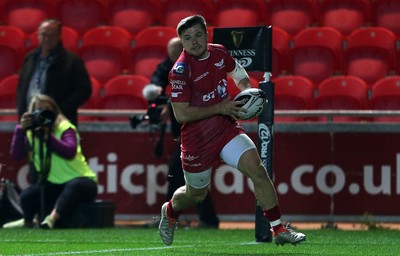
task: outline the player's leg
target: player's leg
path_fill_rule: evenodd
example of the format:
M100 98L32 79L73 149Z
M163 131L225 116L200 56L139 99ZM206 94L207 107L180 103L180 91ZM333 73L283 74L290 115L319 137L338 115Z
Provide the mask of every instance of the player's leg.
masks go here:
M210 182L211 176L211 168L205 171L197 173L191 173L184 171L185 179L185 185L177 189L174 194L172 198L169 202L164 203L161 210L161 217L159 227L160 235L163 241L167 245L172 244L175 230L177 225L177 220L182 211L187 208L199 202L203 201L208 192L208 186Z
M226 145L221 152L221 158L228 164L236 168L251 179L254 185L254 193L260 205L264 210L264 214L270 222L272 228L275 236L275 242L279 244L290 243L295 244L305 240L305 235L284 228L281 223L281 214L279 205L277 201L277 195L273 183L268 175L264 166L262 163L255 145L247 135L242 134L237 136Z

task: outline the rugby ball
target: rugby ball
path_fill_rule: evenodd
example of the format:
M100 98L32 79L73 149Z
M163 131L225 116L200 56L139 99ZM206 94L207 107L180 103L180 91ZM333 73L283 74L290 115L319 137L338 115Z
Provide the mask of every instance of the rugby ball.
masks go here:
M247 112L242 114L241 120L245 120L253 118L257 116L262 112L264 105L265 102L267 102L265 93L261 90L256 88L250 88L240 92L240 93L235 96L234 101L237 102L242 102L243 100L243 104L239 105L241 107L247 110Z

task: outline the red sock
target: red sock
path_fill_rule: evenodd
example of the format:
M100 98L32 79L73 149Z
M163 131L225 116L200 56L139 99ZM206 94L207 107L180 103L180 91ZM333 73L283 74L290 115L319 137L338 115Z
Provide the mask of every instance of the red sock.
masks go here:
M183 211L175 211L172 207L172 198L167 205L167 215L172 218L175 219L177 219L181 213Z
M268 220L270 223L274 233L277 233L279 229L283 227L280 220L281 216L280 208L278 204L277 203L274 207L268 210L264 210L264 215Z

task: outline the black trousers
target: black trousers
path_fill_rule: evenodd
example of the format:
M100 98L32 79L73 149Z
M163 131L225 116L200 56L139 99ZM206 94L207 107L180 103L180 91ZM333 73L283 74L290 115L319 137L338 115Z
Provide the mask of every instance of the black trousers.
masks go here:
M177 147L171 155L169 163L168 182L168 188L166 196L166 201L168 201L172 198L174 191L185 184L184 175L183 173L181 160L180 156L181 154L180 145L177 143ZM210 193L208 193L204 201L196 205L196 209L198 213L200 222L207 225L218 226L219 222Z
M97 183L88 178L82 177L80 178L76 178L64 184L54 184L46 181L42 184L38 182L22 191L20 198L21 206L23 211L25 222L32 222L36 214L38 214L41 222L55 207L57 212L61 218L70 216L76 208L79 203L86 202L90 202L94 200L97 194ZM41 212L42 208L41 191L43 188L43 200L43 216Z

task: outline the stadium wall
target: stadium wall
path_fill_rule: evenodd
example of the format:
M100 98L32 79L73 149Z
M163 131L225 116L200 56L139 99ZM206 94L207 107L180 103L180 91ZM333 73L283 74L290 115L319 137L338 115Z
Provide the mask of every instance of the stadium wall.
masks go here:
M363 216L370 215L381 221L400 222L398 200L400 193L400 131L397 124L359 123L291 123L274 125L274 178L281 206L286 218L291 221L351 221L362 220ZM154 156L153 151L158 138L158 132L150 133L147 127L140 127L134 131L128 124L118 123L82 123L80 126L83 150L92 169L97 173L99 181L99 192L98 199L111 200L116 203L116 218L128 220L150 219L159 214L159 210L164 200L167 187L166 178L169 153L175 145L168 132L165 139L165 154L161 157ZM211 191L218 213L222 220L254 221L255 202L251 182L236 170L221 163L214 172L211 187ZM14 123L2 123L0 130L0 177L12 180L22 189L28 185L26 180L27 166L24 161L20 162L11 159L8 155ZM255 123L244 123L245 128L254 141L257 127ZM192 209L186 212L186 218L196 218Z

